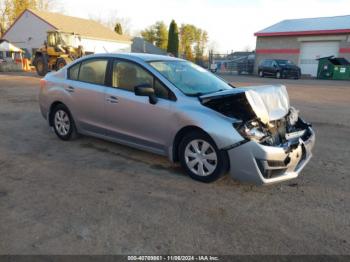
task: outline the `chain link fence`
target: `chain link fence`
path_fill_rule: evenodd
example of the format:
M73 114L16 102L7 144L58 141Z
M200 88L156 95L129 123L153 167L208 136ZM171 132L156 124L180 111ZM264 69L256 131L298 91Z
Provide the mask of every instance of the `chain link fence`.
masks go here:
M229 54L221 54L209 52L209 69L213 72L221 74L253 74L254 70L255 56L255 52L233 52Z

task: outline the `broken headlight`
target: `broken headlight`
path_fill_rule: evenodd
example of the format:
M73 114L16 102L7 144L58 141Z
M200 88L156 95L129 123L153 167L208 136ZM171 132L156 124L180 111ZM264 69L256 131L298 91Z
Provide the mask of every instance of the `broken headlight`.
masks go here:
M238 132L246 139L253 141L260 142L266 138L268 137L268 136L267 132L263 129L258 121L251 121L244 124L238 125L234 125Z
M287 116L287 120L290 126L294 126L298 121L299 117L299 111L297 110L293 107L291 107L289 111L289 114Z

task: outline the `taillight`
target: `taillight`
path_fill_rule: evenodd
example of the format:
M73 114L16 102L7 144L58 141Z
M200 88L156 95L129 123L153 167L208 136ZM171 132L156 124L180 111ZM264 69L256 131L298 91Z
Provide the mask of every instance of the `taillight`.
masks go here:
M48 82L44 79L41 79L40 82L40 86L41 88L45 88L46 86L46 82Z

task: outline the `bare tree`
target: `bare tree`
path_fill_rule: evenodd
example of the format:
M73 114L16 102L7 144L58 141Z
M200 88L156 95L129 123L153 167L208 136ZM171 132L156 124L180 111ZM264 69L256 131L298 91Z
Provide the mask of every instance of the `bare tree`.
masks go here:
M53 10L57 7L58 3L57 0L36 0L37 6L35 7L39 10L48 11Z

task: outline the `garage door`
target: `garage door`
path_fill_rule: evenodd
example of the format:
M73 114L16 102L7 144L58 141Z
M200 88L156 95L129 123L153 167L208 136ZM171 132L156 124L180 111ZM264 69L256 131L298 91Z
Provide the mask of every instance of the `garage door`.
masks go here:
M339 48L339 42L333 42L307 42L301 43L300 58L299 65L301 69L302 74L310 75L315 77L317 76L318 60L315 60L321 57L334 56L338 56Z

